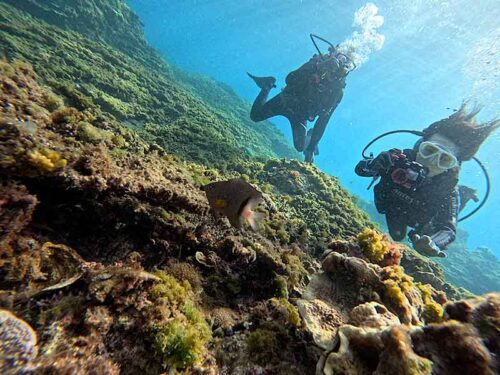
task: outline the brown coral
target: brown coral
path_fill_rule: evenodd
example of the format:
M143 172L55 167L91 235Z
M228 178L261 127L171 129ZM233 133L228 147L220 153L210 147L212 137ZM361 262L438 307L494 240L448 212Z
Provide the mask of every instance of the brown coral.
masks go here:
M375 272L380 278L380 284L374 283L370 286L381 295L383 304L372 302L358 305L350 313L349 323L358 326L340 324L335 340L328 346L329 350L318 364L319 374L343 374L347 373L366 374L436 374L443 375L460 373L471 374L493 374L498 365L497 361L500 323L500 299L498 294L492 294L482 298L446 304L446 314L442 317L442 307L433 299L440 296L428 285L414 285L411 279L407 279L399 267L369 270L368 266L365 262L365 272ZM342 296L342 285L337 285L337 280L330 271L342 272L347 263L358 264L356 269L359 273L363 266L358 259L331 252L325 259L322 266L328 271L328 279L324 274L321 288L314 277L308 288L313 288L327 304L328 308L337 307ZM391 280L390 287L397 291L394 296L386 295L388 284L383 282ZM420 326L422 320L426 322L440 322L443 318L444 322ZM402 322L410 323L413 325L401 325L398 318L390 312L397 313ZM437 312L428 311L437 305ZM395 296L400 300L395 305ZM316 328L316 334L321 333L320 329ZM354 280L360 280L359 275Z
M395 325L385 328L354 327L346 324L340 328L334 349L325 355L317 367L321 370L320 374L343 374L347 373L366 374L404 374L408 375L427 374L451 375L460 373L467 374L494 374L495 364L493 355L484 344L481 335L469 324L465 324L454 321L449 321L420 328L408 326Z
M454 321L451 321L440 324L430 325L416 331L412 335L412 339L415 352L422 356L429 358L433 363L433 368L436 373L446 375L459 374L469 375L483 374L485 375L494 374L492 367L492 358L490 353L474 329L470 326L464 325Z

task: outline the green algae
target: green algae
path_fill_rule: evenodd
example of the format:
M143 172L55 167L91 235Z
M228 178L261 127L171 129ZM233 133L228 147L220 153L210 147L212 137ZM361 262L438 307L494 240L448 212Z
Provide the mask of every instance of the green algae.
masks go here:
M299 314L297 308L293 305L285 298L271 298L270 302L273 308L277 309L284 318L287 323L297 327L301 325L301 319Z
M279 362L281 355L280 356L281 345L285 342L287 335L286 330L280 325L276 323L265 323L259 328L249 334L245 339L246 349L250 359L255 363L264 366L271 364L275 364Z
M181 284L172 276L163 271L158 271L154 274L161 279L161 282L154 286L151 292L153 297L161 300L169 305L179 306L183 304L186 299L191 291L191 287L189 282L185 281Z
M357 239L365 255L372 263L376 263L382 260L389 250L390 242L384 239L382 234L370 229L364 229L359 235L358 233Z
M427 284L417 283L416 285L420 292L424 303L424 310L422 313L422 317L426 323L436 323L441 322L443 318L444 310L442 306L434 301L432 297L431 287Z
M206 346L211 338L211 331L202 313L195 305L193 300L194 294L188 281L179 282L172 276L163 271L158 271L154 274L162 280L152 288L151 294L157 304L161 304L167 307L173 317L164 324L155 327L153 338L156 358L158 358L165 368L183 369L192 365L199 361L206 352Z
M196 327L183 325L179 320L173 320L159 330L155 337L155 346L157 353L161 356L161 360L165 367L179 369L185 368L195 363L204 351L204 344L205 338Z

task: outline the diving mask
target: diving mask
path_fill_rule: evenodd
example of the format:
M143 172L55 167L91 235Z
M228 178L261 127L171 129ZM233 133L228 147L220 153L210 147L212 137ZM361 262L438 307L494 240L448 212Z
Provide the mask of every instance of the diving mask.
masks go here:
M435 172L443 172L447 170L451 169L459 165L459 162L455 155L442 146L436 143L428 141L420 143L417 156L418 161L428 167L433 175L439 174Z
M350 72L356 68L356 65L352 59L345 54L341 52L337 52L336 56L335 56L340 66L341 66L345 69L347 73Z

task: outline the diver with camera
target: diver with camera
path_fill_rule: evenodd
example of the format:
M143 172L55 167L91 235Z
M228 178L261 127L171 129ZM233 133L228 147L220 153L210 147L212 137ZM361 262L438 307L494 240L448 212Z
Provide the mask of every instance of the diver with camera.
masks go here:
M370 142L363 151L363 158L354 169L359 176L374 178L371 185L378 181L374 188L374 198L377 211L385 215L390 235L396 242L405 239L408 227L412 228L408 234L415 250L427 256L445 257L444 249L455 240L458 222L477 212L485 202L489 193L489 177L482 163L474 157L480 146L499 125L498 119L478 124L475 117L479 111L477 107L468 112L465 102L461 108L448 117L432 124L421 132L404 130L388 132ZM487 184L486 196L481 203L473 212L462 218L457 217L470 199L479 202L474 189L458 185L461 164L470 160L475 160L485 173ZM420 137L413 148L401 150L396 148L382 152L375 157L364 155L367 148L377 140L389 134L402 132L415 134Z

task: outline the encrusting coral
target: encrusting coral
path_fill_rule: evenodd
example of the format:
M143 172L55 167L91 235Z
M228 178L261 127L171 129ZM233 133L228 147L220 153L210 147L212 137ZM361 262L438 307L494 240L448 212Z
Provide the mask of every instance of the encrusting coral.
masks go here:
M29 163L34 167L38 169L42 172L52 172L58 169L64 168L67 164L67 160L64 159L56 152L47 148L44 148L39 150L34 150L27 153Z
M382 234L372 229L366 228L358 234L357 239L359 245L365 257L371 262L379 265L383 267L393 265L397 265L400 263L402 246L389 240L387 234Z
M346 306L343 301L346 286L338 274L345 270L355 271L352 290L371 290L358 295L364 299L372 299L369 303L352 302L355 306L349 313L348 323L338 322L335 338L318 363L317 374L343 374L347 373L368 374L454 374L459 372L469 374L493 374L498 365L497 360L500 301L497 293L472 300L447 303L443 293L435 291L430 285L416 284L396 266L382 268L336 253L328 253L323 262L324 273L320 283L313 280L308 288L330 306L341 312ZM326 290L336 290L327 295Z

